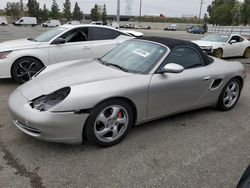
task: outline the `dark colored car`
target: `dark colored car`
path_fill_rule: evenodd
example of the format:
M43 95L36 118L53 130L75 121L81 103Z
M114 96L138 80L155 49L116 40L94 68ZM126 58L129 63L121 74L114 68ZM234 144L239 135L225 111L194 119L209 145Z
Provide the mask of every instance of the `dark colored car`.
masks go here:
M197 34L204 34L205 32L205 31L202 27L194 26L192 27L190 27L187 31L187 32Z

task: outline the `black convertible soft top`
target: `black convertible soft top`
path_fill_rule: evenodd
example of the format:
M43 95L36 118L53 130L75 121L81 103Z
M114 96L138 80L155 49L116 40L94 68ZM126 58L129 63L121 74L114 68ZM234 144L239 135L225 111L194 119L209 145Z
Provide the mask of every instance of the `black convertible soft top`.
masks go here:
M139 39L146 40L159 43L164 45L170 48L170 50L174 49L174 48L182 46L186 46L194 48L201 56L203 60L206 65L211 63L212 61L213 63L213 59L205 54L197 44L184 40L175 39L164 37L143 37Z

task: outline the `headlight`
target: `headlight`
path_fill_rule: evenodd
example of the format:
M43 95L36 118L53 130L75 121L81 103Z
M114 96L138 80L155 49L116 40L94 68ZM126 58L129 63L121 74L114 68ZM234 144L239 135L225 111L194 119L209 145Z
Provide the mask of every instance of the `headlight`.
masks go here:
M2 59L7 58L5 57L13 51L6 51L4 52L0 52L0 59Z
M52 93L47 95L43 95L31 101L30 106L31 104L31 107L36 109L40 111L46 111L56 105L63 101L69 94L71 90L70 87L66 87L61 89L60 89Z

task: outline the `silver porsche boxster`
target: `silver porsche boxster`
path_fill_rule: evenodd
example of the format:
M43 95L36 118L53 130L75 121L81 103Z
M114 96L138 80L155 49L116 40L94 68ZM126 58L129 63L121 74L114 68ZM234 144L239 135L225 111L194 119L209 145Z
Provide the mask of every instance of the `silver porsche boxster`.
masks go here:
M91 143L101 146L110 146L119 142L125 137L132 125L136 125L153 120L182 112L205 107L216 107L221 110L230 110L235 106L240 96L246 75L246 71L240 62L228 62L207 56L196 44L185 41L166 38L148 37L141 39L133 39L122 44L101 58L91 60L73 61L49 66L38 74L30 81L16 89L9 98L9 107L15 126L23 132L33 137L47 141L69 143L79 143L86 137Z

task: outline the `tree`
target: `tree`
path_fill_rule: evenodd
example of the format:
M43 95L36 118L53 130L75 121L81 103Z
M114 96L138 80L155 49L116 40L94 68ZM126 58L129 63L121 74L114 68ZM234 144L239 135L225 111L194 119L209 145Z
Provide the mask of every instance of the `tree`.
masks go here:
M241 20L244 25L250 24L250 0L245 0L241 7Z
M28 5L27 3L28 11L29 16L35 17L39 17L39 3L35 0L28 0Z
M94 8L91 9L91 15L90 16L92 21L99 21L101 17L100 13L98 9L98 5L96 3L94 7Z
M44 21L48 20L50 12L47 8L45 4L44 4L43 8L40 12L40 15L43 21L44 19Z
M237 5L239 2L236 0L213 0L212 4L208 6L207 10L210 18L209 21L211 24L226 25L232 25L236 12L237 9L234 9Z
M102 21L104 25L107 25L107 12L105 3L103 8L102 15Z
M59 8L57 3L56 0L53 0L53 2L51 8L51 18L54 19L59 19L60 15Z
M16 2L10 3L12 2L8 2L7 1L5 10L7 15L12 17L16 19L19 18L20 14L21 14L20 7L20 3L14 3Z
M83 14L81 10L80 11L80 7L79 7L77 2L76 1L73 13L73 19L75 20L79 20L79 21L83 19Z
M72 16L71 11L71 4L70 0L65 0L65 3L62 5L64 5L63 14L64 18L68 19L66 20L71 20Z

